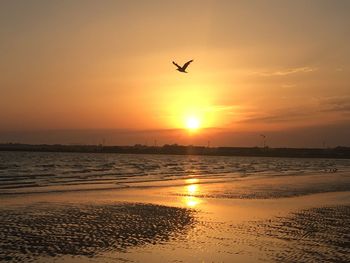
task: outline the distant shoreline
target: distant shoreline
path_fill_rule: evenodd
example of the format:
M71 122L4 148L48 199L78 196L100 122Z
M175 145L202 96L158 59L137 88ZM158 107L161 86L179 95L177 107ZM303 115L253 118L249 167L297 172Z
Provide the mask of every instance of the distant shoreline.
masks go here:
M220 147L188 146L173 144L174 145L152 146L139 145L129 146L113 146L91 145L67 145L57 144L53 145L45 144L30 144L9 143L5 144L0 144L0 151L16 151L39 152L65 152L88 153L110 153L133 154L162 154L185 155L196 155L219 156L245 156L268 157L279 157L302 158L327 158L350 159L350 147L344 147L340 146L333 148L328 148L324 149L320 148L291 148L247 147Z

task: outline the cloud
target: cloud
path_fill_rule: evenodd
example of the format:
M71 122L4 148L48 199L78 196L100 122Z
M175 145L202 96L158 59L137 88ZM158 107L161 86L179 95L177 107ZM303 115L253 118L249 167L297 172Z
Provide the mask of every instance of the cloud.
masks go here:
M294 108L286 108L274 109L270 111L263 112L255 111L245 114L245 118L237 122L240 123L263 123L267 124L280 123L286 123L296 121L310 120L311 121L322 118L328 118L326 119L334 118L334 120L349 120L350 116L350 96L339 96L335 97L327 97L319 98L315 101L298 106Z
M244 119L239 122L248 123L262 123L260 122L269 123L275 123L286 122L302 120L306 119L312 115L313 111L302 109L301 108L295 109L288 108L284 109L280 109L265 113L254 113L250 115L249 115Z
M237 111L240 107L241 106L235 105L214 105L205 109L206 112L226 112L230 114L232 114Z
M211 109L209 110L214 111L224 111L231 110L237 107L238 106L230 105L215 105L209 108Z
M282 84L281 87L284 88L293 88L297 86L296 84Z
M318 70L317 68L313 67L296 67L298 68L293 68L276 71L267 71L255 72L252 74L264 77L279 76L285 76L300 73L308 73L313 72Z
M345 113L350 114L350 96L344 96L340 97L331 97L319 99L318 103L320 107L322 112L334 112Z

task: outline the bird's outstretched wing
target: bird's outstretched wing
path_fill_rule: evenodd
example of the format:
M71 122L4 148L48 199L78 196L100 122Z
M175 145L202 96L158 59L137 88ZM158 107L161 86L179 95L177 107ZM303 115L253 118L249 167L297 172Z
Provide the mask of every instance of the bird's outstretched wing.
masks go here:
M174 61L172 62L177 68L181 68L181 66L180 66L176 63Z
M191 60L187 62L183 65L182 69L184 70L188 67L191 62L193 62L193 60Z

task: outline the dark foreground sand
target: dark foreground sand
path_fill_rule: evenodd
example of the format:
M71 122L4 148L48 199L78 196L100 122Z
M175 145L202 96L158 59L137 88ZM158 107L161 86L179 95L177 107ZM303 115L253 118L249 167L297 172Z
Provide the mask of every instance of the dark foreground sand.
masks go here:
M336 184L337 180L324 179L328 186L318 177L302 177L275 179L268 178L204 184L195 179L185 180L182 185L152 188L145 187L112 191L101 191L21 195L1 198L0 219L0 261L9 262L350 262L350 193L347 187L349 175L345 175L340 181L342 185Z
M64 255L93 257L105 251L126 251L130 247L165 242L175 238L189 229L195 223L192 213L189 209L133 203L127 204L117 203L112 205L77 205L40 204L13 210L2 210L0 218L0 260L23 262L24 261L33 261L40 256L54 257Z

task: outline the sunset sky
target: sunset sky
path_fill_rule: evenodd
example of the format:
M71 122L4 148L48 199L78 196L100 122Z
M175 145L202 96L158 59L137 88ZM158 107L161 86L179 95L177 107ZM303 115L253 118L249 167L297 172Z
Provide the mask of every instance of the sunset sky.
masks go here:
M171 143L219 146L262 146L262 134L266 135L267 145L275 147L297 147L350 146L350 1L324 0L292 1L204 1L128 0L120 1L31 1L1 0L0 8L0 142L105 144L132 145L138 143L149 145ZM195 60L188 68L188 74L178 72L172 61L182 64L191 59ZM197 129L188 130L189 118L194 123Z

